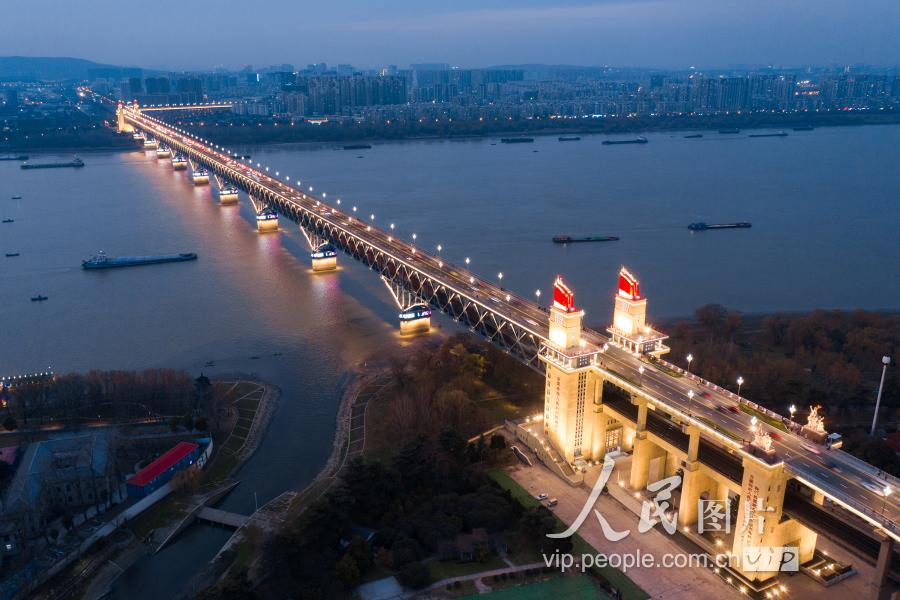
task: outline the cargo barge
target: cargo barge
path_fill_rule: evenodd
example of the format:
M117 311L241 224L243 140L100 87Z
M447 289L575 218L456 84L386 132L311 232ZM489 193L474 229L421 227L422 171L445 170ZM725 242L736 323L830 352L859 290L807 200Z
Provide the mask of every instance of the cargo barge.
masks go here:
M565 235L559 235L552 238L552 242L559 244L565 244L579 242L596 242L615 241L619 240L619 236L590 236L576 237Z
M89 270L115 268L175 262L182 262L195 260L198 258L196 253L184 253L164 255L148 256L120 257L110 257L101 252L95 256L87 260L82 261L82 269Z
M33 164L25 163L20 166L21 169L39 169L62 168L80 168L85 166L84 161L76 157L73 161L60 163L45 163Z
M0 156L0 161L24 161L28 160L29 156L27 155L19 155L17 156Z
M702 231L716 229L750 228L753 225L749 222L741 222L725 224L708 224L704 222L698 222L688 225L688 229L692 231Z
M344 145L342 150L355 150L370 149L373 147L369 144L351 144L349 145Z
M506 144L529 143L533 143L535 138L525 137L515 137L513 138L501 138L501 143Z
M565 136L561 136L557 138L559 142L561 142L580 141L582 137L576 136L571 136L567 137Z
M751 134L747 137L752 138L757 138L780 137L787 137L788 133L784 131L780 131L775 133L767 133Z
M648 144L648 139L642 136L634 139L626 140L605 140L601 143L604 145L614 145L637 144Z

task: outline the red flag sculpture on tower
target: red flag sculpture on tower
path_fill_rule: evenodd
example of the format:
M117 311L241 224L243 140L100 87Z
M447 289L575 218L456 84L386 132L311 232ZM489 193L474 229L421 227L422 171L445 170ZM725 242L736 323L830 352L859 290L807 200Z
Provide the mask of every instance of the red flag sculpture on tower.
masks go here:
M556 308L569 312L575 312L576 310L574 303L574 294L564 283L561 276L558 276L555 281L554 286L554 290L553 303Z
M637 300L641 298L639 286L639 282L636 277L632 274L623 266L620 271L619 276L619 288L618 292L620 296L632 300Z

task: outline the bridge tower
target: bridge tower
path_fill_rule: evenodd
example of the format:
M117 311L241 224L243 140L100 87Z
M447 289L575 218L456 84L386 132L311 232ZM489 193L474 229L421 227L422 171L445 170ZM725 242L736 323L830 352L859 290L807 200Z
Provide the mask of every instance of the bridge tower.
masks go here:
M125 119L124 107L123 103L120 99L116 107L117 128L117 133L134 133L134 127L129 123Z
M640 293L640 284L636 277L623 266L620 270L618 290L615 296L615 305L613 323L607 330L611 335L612 341L626 350L635 354L647 354L658 357L670 350L662 343L668 336L654 329L646 322L647 298Z
M591 368L596 362L599 349L585 344L581 337L582 323L585 312L576 308L574 302L574 293L566 286L561 277L557 277L554 286L553 302L550 309L549 326L549 342L541 349L540 358L546 367L546 380L543 428L552 445L569 463L579 458L594 460L596 452L603 452L595 444L594 430L605 417L602 411L596 412L592 406L602 392L602 381Z

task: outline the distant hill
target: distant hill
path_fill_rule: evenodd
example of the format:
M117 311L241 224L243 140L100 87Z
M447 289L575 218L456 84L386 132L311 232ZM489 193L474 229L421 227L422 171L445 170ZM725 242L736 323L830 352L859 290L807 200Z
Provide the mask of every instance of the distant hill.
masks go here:
M0 80L48 80L83 79L107 76L138 76L142 75L142 69L102 64L83 59L66 57L32 57L10 56L0 58Z

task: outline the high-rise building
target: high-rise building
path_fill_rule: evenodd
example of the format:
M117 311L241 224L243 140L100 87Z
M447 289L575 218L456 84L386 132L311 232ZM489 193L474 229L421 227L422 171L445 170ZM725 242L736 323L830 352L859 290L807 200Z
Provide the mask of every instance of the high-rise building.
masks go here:
M7 112L13 112L17 111L19 106L18 97L18 93L16 88L7 88L5 95L5 107Z

